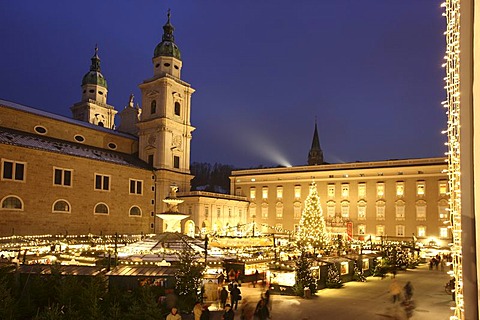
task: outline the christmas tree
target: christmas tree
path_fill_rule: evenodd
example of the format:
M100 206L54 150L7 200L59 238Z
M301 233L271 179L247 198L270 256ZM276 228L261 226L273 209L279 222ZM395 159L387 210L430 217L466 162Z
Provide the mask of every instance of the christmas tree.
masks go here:
M330 264L328 267L327 273L326 286L328 288L339 288L343 286L343 284L340 278L340 275L338 270L335 264Z
M329 238L326 231L326 226L320 202L320 198L318 194L315 182L311 182L309 194L305 201L305 206L300 221L300 226L298 236L298 241L300 246L306 248L324 248L329 242Z
M363 269L358 267L358 261L354 261L354 270L353 279L360 282L365 282L366 280L366 278L363 272Z
M179 255L179 259L178 270L175 274L175 291L179 298L179 303L178 307L183 310L191 310L196 302L200 300L201 296L201 284L203 276L203 266L197 263L195 257L195 252L194 252L185 248Z
M317 291L316 280L312 275L310 268L311 267L311 263L302 251L301 257L296 261L296 272L295 279L296 281L293 289L298 296L303 296L305 288L309 288L312 295Z

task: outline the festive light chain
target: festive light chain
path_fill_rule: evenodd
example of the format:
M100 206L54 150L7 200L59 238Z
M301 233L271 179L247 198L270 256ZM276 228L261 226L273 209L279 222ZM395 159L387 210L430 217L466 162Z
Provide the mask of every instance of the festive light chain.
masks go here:
M461 189L460 176L461 172L460 163L460 115L461 111L460 106L460 0L447 0L441 5L446 9L443 14L446 18L446 32L445 30L446 47L445 62L442 66L446 69L445 85L446 95L446 101L441 103L447 110L447 129L441 133L447 134L448 141L446 144L448 147L448 152L446 152L448 164L449 190L450 195L449 200L449 208L451 227L453 242L451 247L453 262L453 275L455 279L455 306L453 309L454 314L449 318L453 320L464 319L463 276L462 266L461 213Z

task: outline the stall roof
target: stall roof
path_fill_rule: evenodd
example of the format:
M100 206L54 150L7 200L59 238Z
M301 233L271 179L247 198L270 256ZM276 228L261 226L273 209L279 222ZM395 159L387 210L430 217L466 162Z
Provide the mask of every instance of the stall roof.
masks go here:
M19 265L17 270L21 273L28 274L52 274L52 270L57 270L62 275L71 275L90 276L94 276L106 273L106 268L102 267L92 266L64 265L33 264L31 265Z
M159 277L164 276L164 277L168 276L173 277L178 269L170 267L146 266L119 266L106 273L107 276L134 276L132 277L138 276Z

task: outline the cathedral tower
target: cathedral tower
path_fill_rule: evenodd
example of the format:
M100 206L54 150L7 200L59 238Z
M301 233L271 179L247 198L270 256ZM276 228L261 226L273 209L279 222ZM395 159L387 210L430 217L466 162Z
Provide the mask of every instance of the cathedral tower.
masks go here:
M323 156L323 151L321 150L319 140L317 127L317 123L315 120L315 126L313 138L311 148L308 155L308 165L320 165L324 163Z
M157 171L157 182L160 174L165 184L163 188L168 192L168 183L175 184L179 187L180 192L189 191L191 178L189 166L190 162L190 147L191 133L195 128L190 125L190 110L191 95L195 90L186 82L180 79L182 64L180 51L174 40L173 32L174 28L170 22L170 12L168 12L167 21L163 28L162 40L155 48L153 58L153 77L144 81L139 87L142 94L142 111L141 118L137 125L139 129L139 157L153 166Z
M107 97L108 89L106 80L101 72L100 63L100 59L98 55L98 47L95 47L95 51L94 55L91 59L90 71L85 74L82 80L82 97L81 102L75 104L71 107L72 115L74 119L83 121L111 129L115 128L114 120L117 112L114 107L107 104Z

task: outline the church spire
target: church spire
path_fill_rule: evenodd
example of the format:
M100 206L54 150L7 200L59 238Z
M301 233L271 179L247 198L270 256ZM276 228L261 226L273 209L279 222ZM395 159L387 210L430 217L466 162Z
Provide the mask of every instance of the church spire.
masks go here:
M321 149L318 134L317 126L317 122L315 119L315 126L313 138L311 148L308 155L308 165L320 165L324 163L323 158L323 152Z

